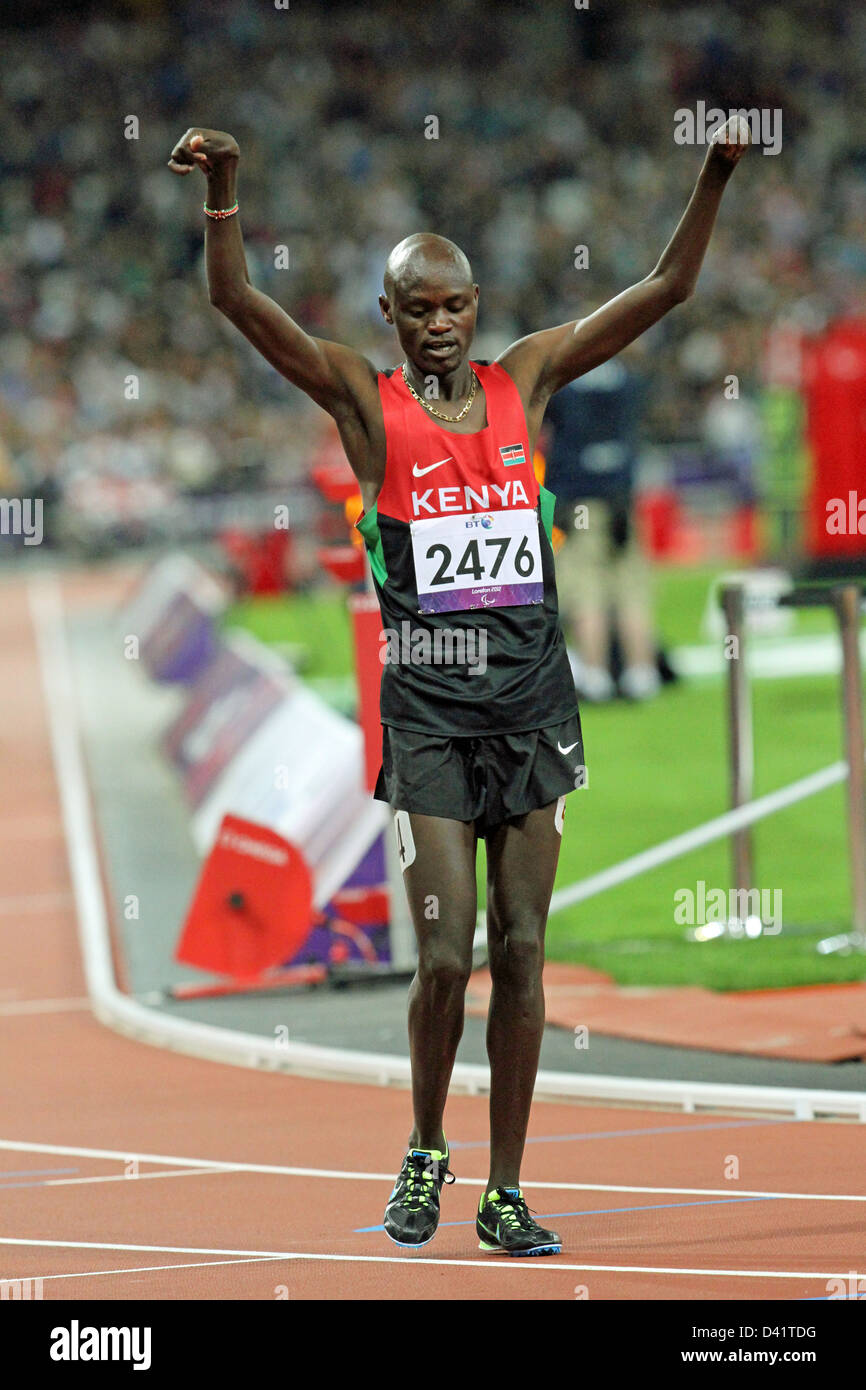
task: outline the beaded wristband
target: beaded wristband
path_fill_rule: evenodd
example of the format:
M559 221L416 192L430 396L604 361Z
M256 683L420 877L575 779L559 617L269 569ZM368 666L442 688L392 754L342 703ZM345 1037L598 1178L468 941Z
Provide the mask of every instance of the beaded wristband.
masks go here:
M237 201L232 207L223 210L211 209L204 203L203 209L207 216L216 220L223 220L233 215L238 212L239 206Z

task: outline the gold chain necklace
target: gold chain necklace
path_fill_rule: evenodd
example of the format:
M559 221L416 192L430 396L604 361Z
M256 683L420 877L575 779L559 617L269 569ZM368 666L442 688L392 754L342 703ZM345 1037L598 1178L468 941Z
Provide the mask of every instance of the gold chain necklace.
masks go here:
M422 406L427 411L438 418L452 423L461 421L468 413L472 406L476 394L477 384L477 377L473 369L470 393L464 406L456 416L449 416L437 410L420 396L409 381L405 364L400 368L405 383L411 394Z

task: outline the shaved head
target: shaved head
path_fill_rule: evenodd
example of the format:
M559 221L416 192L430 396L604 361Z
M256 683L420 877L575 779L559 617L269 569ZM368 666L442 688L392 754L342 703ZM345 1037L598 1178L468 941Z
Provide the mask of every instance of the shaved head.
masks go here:
M475 331L479 288L472 280L472 271L466 255L454 242L433 233L416 233L404 239L389 254L384 275L384 294L379 296L380 310L385 321L394 327L403 352L422 377L438 376L441 382L466 385L469 370L464 366Z
M449 271L472 285L472 274L470 264L464 252L454 243L448 239L433 233L416 233L404 239L394 247L388 258L384 274L384 288L386 296L391 299L397 287L404 292L409 292L430 277Z

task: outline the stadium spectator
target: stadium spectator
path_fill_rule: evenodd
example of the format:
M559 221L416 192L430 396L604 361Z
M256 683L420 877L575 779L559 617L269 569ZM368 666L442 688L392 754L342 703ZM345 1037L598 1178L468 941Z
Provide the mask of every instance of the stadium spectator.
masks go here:
M251 276L315 333L353 343L381 367L392 363L392 339L379 320L376 301L386 251L410 231L440 230L466 248L482 288L478 357L493 357L522 331L586 313L648 270L660 238L672 231L700 154L673 142L678 107L758 105L783 110L783 144L758 177L737 183L693 304L653 330L647 388L647 436L665 449L696 442L711 455L720 422L705 422L704 383L684 375L683 362L705 362L714 382L736 369L746 395L758 385L763 336L770 324L806 303L819 316L866 307L866 175L859 132L866 77L866 12L837 3L758 7L743 3L652 7L628 1L602 10L449 0L411 11L391 0L365 6L340 4L282 9L247 0L160 4L129 1L117 18L107 3L88 13L40 0L37 12L53 11L48 30L24 11L3 30L0 117L0 427L12 490L49 475L66 507L81 511L101 490L104 505L164 507L193 491L303 482L324 416L261 361L207 305L202 262L197 285L183 279L191 251L202 251L202 218L163 165L179 127L196 121L237 132L244 154L241 194ZM578 245L588 247L589 266L576 268Z
M610 667L614 635L623 657L618 690L629 699L646 699L658 692L660 682L655 655L649 572L635 529L634 490L645 389L644 377L629 363L639 349L635 346L575 380L551 398L545 418L547 468L544 482L557 498L555 520L564 538L556 558L557 584L561 609L574 645L573 668L577 688L584 699L600 703L613 698L617 690Z

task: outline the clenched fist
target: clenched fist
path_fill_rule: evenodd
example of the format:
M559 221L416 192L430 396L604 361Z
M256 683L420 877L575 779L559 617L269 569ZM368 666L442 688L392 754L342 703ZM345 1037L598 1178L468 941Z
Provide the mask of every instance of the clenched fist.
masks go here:
M734 115L717 128L710 138L710 154L730 170L734 168L745 152L751 141L751 134L748 121L739 115Z
M188 129L175 146L167 165L176 174L185 176L198 166L206 175L212 175L239 159L239 147L234 138L225 132L200 128Z

